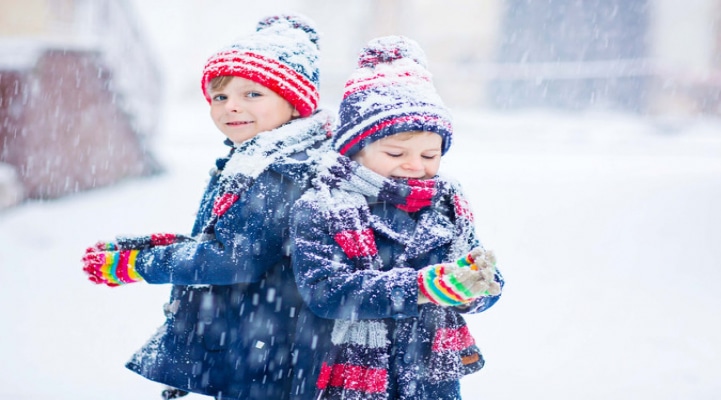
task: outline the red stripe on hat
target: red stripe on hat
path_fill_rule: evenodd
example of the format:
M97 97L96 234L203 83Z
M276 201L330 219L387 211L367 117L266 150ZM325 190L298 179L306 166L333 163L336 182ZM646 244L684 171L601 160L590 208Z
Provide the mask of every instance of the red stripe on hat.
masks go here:
M395 118L370 127L369 129L357 136L351 140L344 146L340 149L339 153L344 154L352 147L364 139L376 132L388 126L392 125L396 123L401 123L406 122L415 117L411 116L403 116L405 117Z
M391 125L400 124L417 119L422 119L426 121L442 121L444 125L448 126L443 120L437 117L423 115L419 115L411 115L394 118L372 126L367 130L356 136L340 149L339 153L344 155L347 151L361 141L375 133Z
M384 369L367 368L348 364L338 364L330 366L324 362L321 368L320 374L316 384L319 389L324 389L329 386L334 387L341 387L345 389L358 391L366 393L382 393L386 391L387 383L387 371Z
M470 332L467 326L455 329L447 328L439 328L436 332L433 343L432 349L434 352L447 351L459 351L467 348L475 344L475 341Z
M263 85L277 93L295 107L303 118L313 113L318 106L319 96L316 86L301 74L279 61L259 54L248 52L239 53L233 50L220 53L206 64L202 81L202 89L207 101L211 102L207 89L208 82L219 76L240 76Z
M294 69L275 59L264 56L260 54L249 52L239 52L232 50L220 53L213 59L208 62L205 67L205 76L204 83L206 84L215 77L226 75L222 73L208 73L213 68L222 71L230 72L232 77L232 72L238 68L237 64L232 68L223 68L222 64L232 64L235 63L251 65L265 70L269 70L266 64L271 64L273 69L281 71L286 75L292 76L296 80L301 82L295 85L303 94L313 98L315 96L305 88L310 88L314 91L314 84L308 80ZM216 67L216 63L222 65Z

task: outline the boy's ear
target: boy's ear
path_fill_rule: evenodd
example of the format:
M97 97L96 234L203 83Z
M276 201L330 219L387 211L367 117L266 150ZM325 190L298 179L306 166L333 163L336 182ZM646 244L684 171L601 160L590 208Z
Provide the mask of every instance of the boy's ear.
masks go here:
M295 118L296 117L300 117L300 114L298 110L296 109L298 108L294 108L291 116Z

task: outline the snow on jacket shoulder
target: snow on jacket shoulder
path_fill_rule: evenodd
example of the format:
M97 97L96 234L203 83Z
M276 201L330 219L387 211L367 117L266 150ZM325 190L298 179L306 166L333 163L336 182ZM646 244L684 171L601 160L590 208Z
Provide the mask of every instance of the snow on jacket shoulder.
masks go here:
M243 282L256 282L269 266L276 264L284 254L278 251L282 246L286 233L290 203L299 196L304 186L286 176L271 170L262 174L248 191L243 194L217 222L214 240L185 242L141 251L137 258L136 269L148 283L169 283L185 285L200 284L216 284L225 285Z

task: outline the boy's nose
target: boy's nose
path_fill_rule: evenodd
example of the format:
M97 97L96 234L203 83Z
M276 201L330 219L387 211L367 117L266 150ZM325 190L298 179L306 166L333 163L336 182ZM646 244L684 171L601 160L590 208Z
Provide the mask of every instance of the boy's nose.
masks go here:
M226 110L230 112L241 112L242 108L239 102L231 100L226 101Z
M408 169L409 170L419 170L423 168L423 167L422 163L420 159L412 158L413 159L408 159L404 164L404 168Z

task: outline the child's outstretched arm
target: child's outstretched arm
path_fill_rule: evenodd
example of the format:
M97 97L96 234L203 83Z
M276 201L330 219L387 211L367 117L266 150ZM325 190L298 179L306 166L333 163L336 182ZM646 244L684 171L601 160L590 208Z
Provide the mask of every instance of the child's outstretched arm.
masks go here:
M94 246L87 248L82 260L84 265L83 269L90 281L112 287L144 280L137 272L135 268L136 259L139 251L148 249L158 246L165 246L176 243L194 240L189 236L163 233L132 237L118 237L114 242L97 242Z
M99 251L83 258L84 269L93 282L118 285L129 282L124 271L135 274L148 283L157 284L169 283L182 285L209 284L225 285L259 280L268 269L279 262L284 255L283 245L288 223L289 206L286 201L289 193L297 190L291 179L281 179L280 175L264 174L248 193L222 215L215 226L214 237L207 240L190 240L131 250L122 249ZM113 273L121 273L114 278Z

